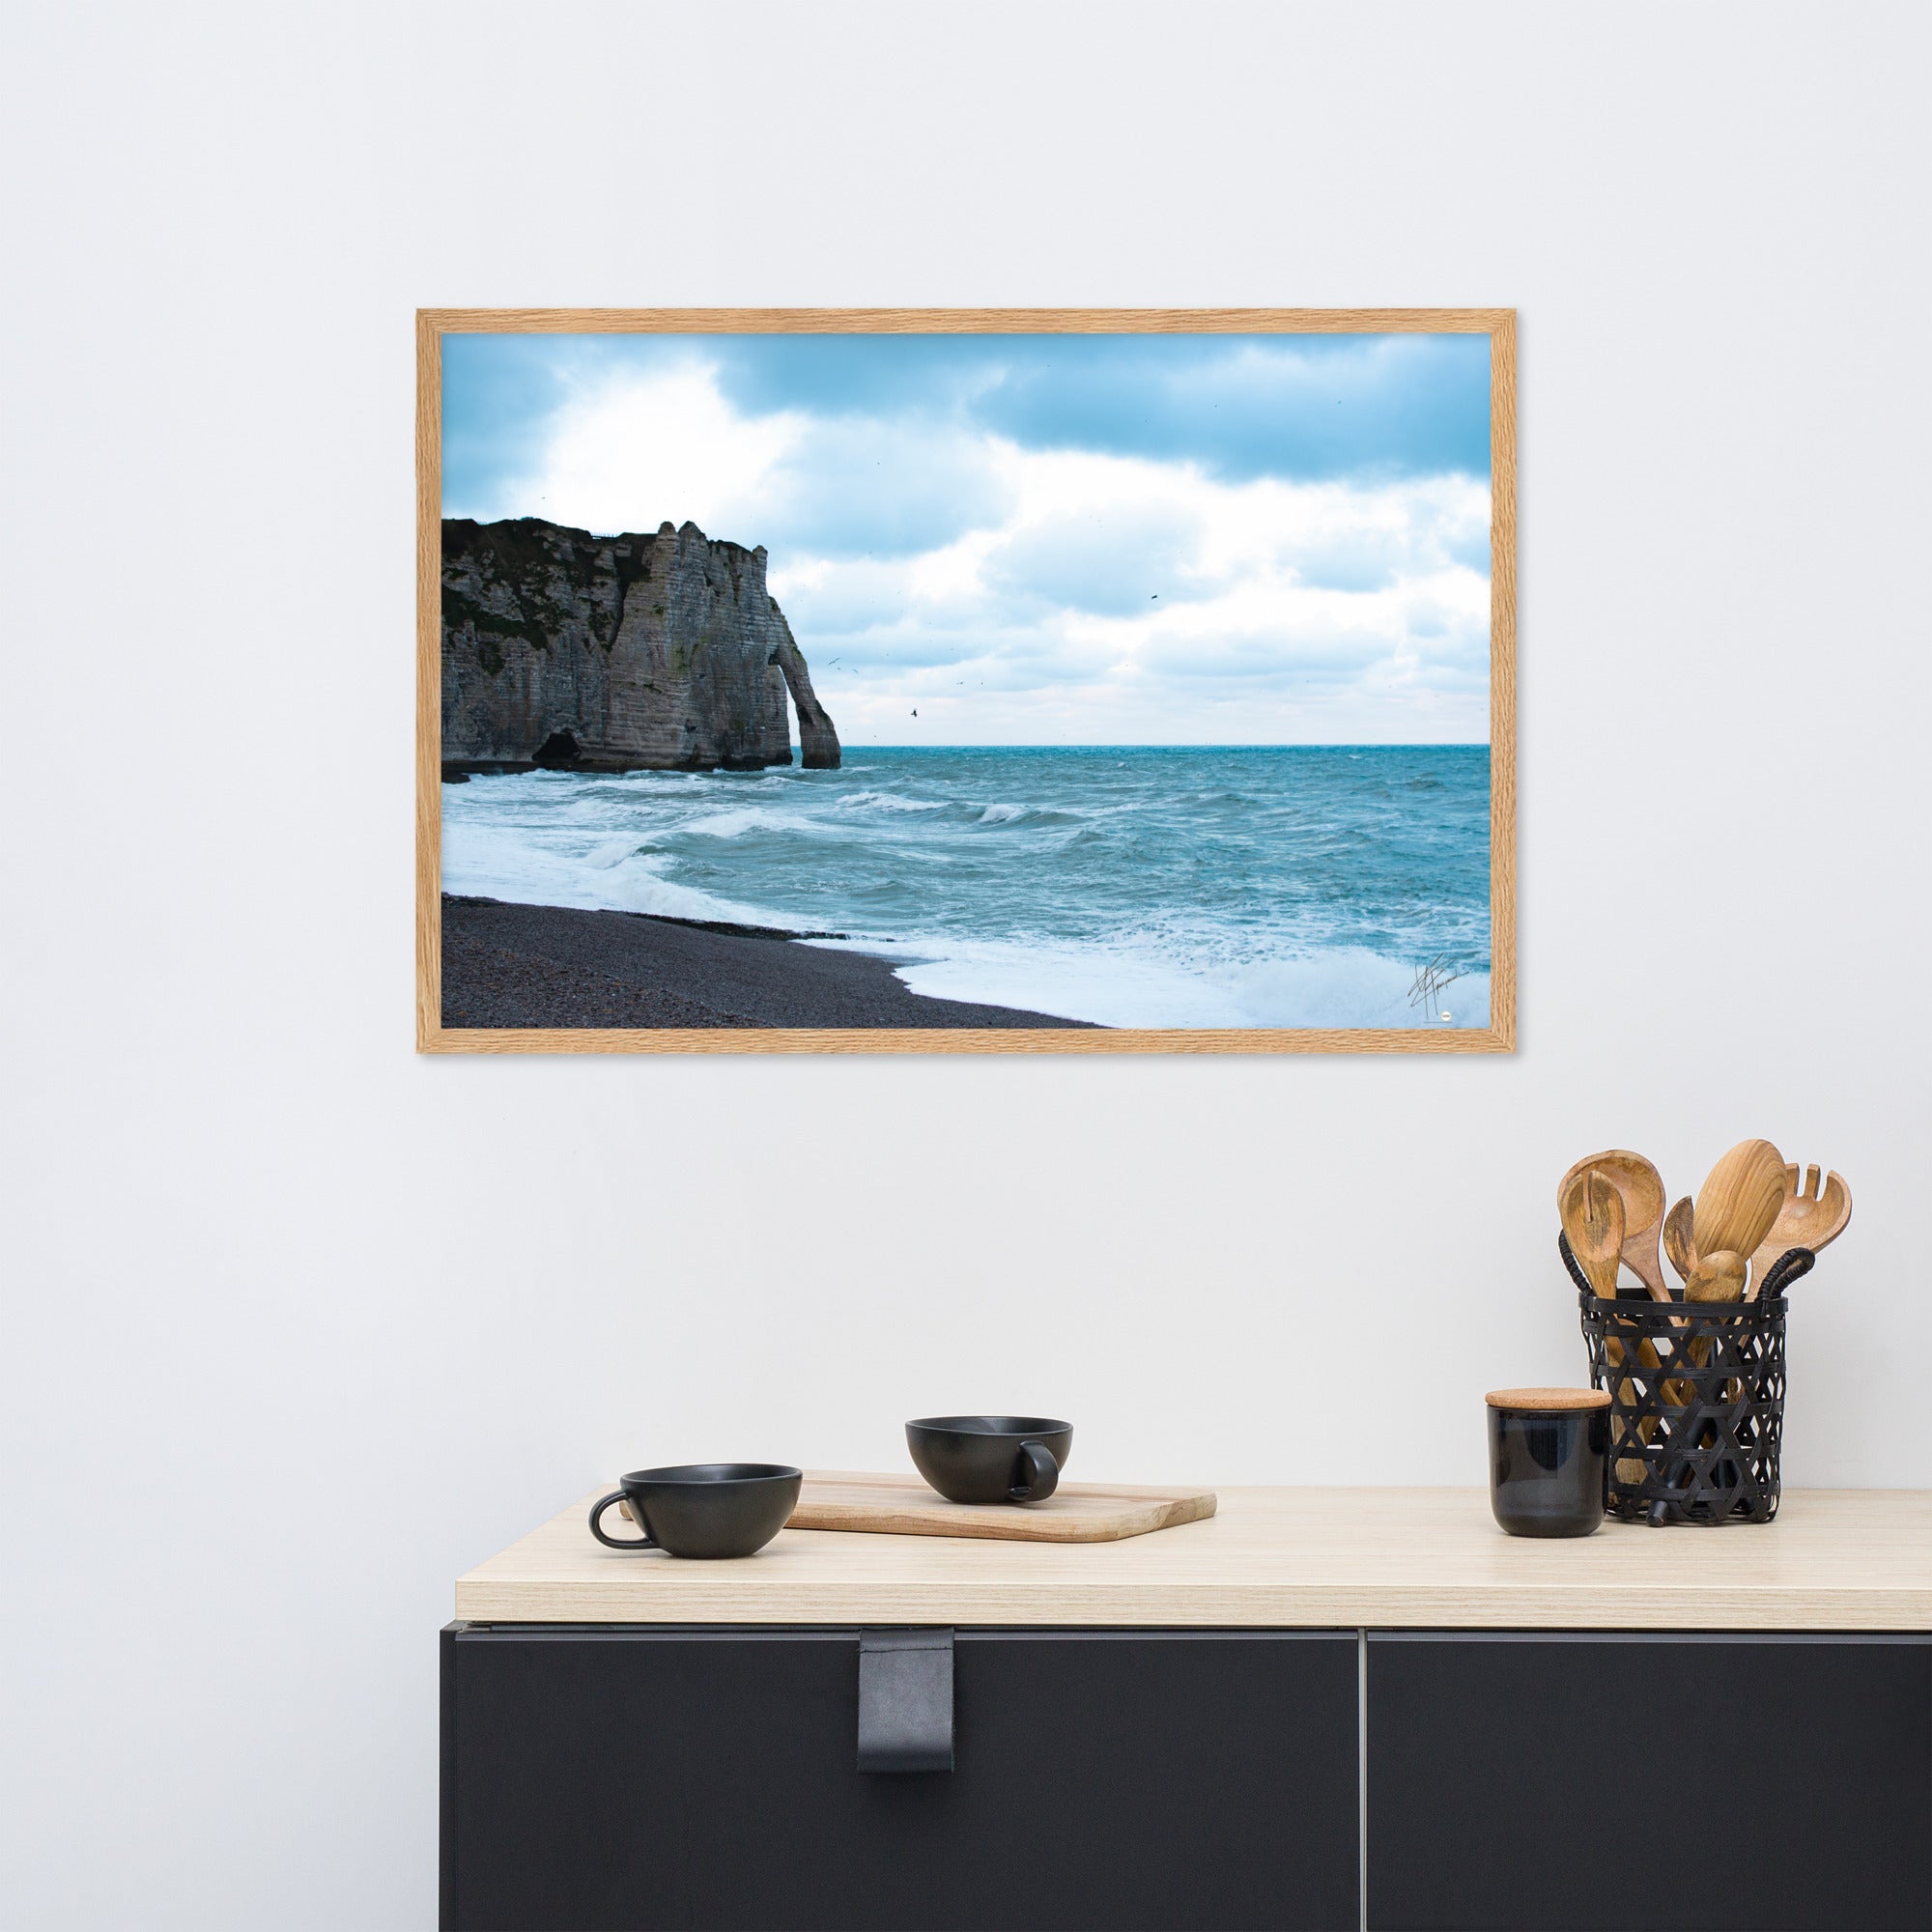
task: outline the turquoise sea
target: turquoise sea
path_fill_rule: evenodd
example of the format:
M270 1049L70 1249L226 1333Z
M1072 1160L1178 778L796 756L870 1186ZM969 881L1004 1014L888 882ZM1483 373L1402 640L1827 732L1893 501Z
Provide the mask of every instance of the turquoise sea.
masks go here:
M889 956L915 992L1015 1007L1111 1025L1159 1027L1487 1026L1491 950L1488 747L848 748L838 772L538 774L480 778L443 788L443 890L525 902L633 911L847 934L834 944ZM1416 975L1433 964L1444 986L1425 997Z

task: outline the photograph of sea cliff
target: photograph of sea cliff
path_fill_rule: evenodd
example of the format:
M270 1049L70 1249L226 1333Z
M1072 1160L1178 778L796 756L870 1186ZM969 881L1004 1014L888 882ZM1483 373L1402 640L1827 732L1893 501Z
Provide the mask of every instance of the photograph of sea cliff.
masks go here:
M441 1024L458 1029L1483 1029L1491 1023L1491 342L1486 334L455 334L443 336L440 664Z

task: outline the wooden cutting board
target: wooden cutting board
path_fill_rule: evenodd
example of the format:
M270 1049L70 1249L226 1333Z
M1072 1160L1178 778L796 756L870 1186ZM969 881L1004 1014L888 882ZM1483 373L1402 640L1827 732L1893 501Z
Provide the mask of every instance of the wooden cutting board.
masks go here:
M1063 1484L1047 1501L1021 1505L962 1505L944 1500L916 1475L809 1471L787 1528L1050 1542L1092 1542L1119 1540L1211 1517L1216 1510L1216 1493L1208 1490L1132 1486Z

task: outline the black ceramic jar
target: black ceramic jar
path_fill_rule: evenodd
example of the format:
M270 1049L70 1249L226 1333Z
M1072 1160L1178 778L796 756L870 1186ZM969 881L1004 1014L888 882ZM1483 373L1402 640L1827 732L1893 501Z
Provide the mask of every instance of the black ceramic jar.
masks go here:
M1487 1395L1492 1503L1496 1522L1511 1535L1551 1538L1586 1536L1605 1520L1610 1399L1606 1390L1567 1388L1520 1388L1495 1391Z

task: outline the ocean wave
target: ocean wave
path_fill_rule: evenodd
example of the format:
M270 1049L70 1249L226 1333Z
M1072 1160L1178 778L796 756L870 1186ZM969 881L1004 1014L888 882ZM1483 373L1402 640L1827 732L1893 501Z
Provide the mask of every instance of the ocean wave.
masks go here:
M807 823L789 814L776 813L757 807L748 807L706 814L672 825L656 834L657 838L696 836L726 839L736 838L754 831L794 831L807 829Z
M635 835L606 840L584 856L582 864L589 867L601 869L611 867L639 855L639 846Z
M840 796L838 801L839 809L864 808L903 812L921 812L939 811L947 809L944 802L914 800L875 791L860 791Z
M671 854L650 850L633 835L606 840L583 855L579 863L590 870L608 870L628 863L654 872L663 872L676 864Z
M444 822L442 845L441 890L449 894L479 896L518 903L635 912L657 916L803 929L806 923L666 879L656 872L657 855L638 854L613 866L592 867L587 858L537 847L490 828Z
M1015 822L1027 816L1029 808L1015 804L996 803L986 807L976 822L988 825L1006 824Z

